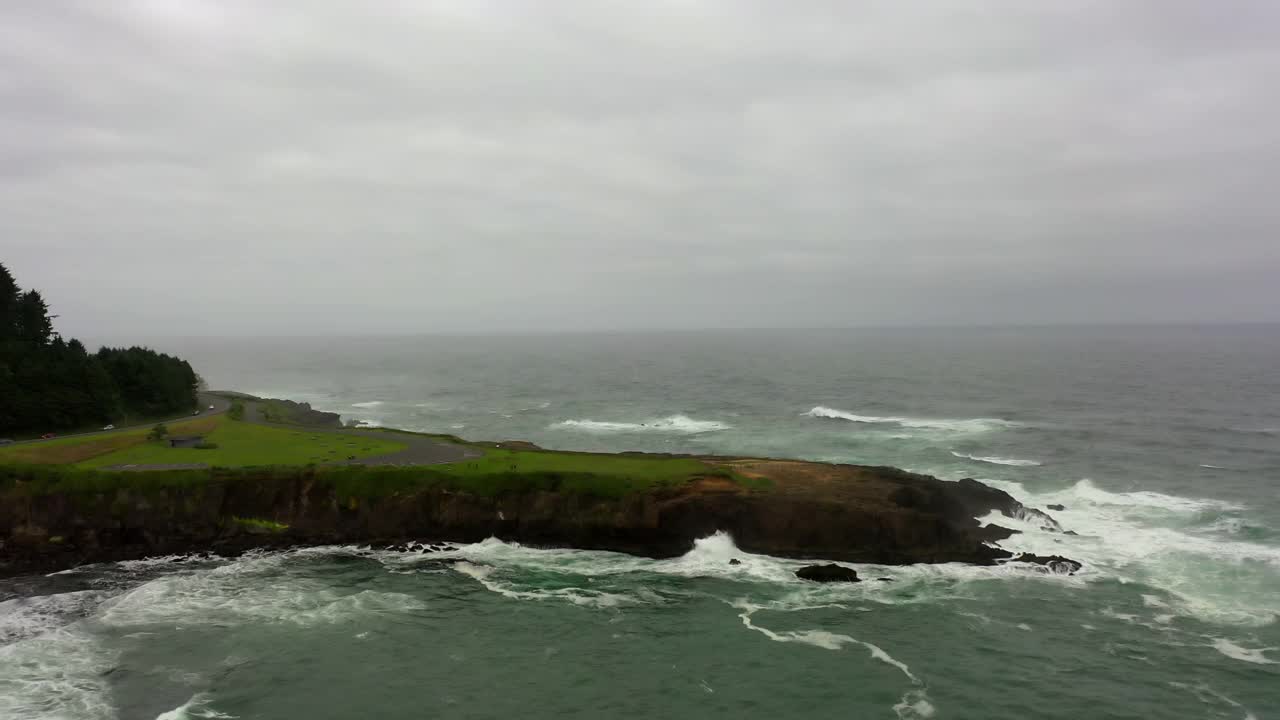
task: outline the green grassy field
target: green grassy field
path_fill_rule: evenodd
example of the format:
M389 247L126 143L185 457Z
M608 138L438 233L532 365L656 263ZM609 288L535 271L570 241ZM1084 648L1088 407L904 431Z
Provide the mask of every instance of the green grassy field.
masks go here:
M235 421L219 416L212 431L204 435L207 442L218 444L216 449L170 448L165 442L143 442L77 462L78 467L89 469L120 465L169 464L201 463L213 466L236 467L263 465L302 465L344 460L351 456L359 458L398 452L407 446L391 439L352 436L334 432L293 430ZM181 434L177 429L172 434Z
M696 458L567 452L508 448L468 443L450 436L427 436L438 442L465 444L482 452L483 456L453 463L410 467L395 466L325 465L332 462L394 453L406 448L416 434L387 431L376 436L270 426L233 420L225 415L172 425L170 434L202 434L216 449L170 448L166 442L145 440L146 430L56 440L0 450L0 465L11 463L13 478L26 476L40 486L70 490L98 491L114 487L159 487L202 482L216 474L208 470L166 470L137 473L97 472L113 466L201 464L216 468L222 475L235 476L245 467L265 478L305 473L333 484L343 498L370 498L441 486L484 495L536 490L572 492L612 498L664 487L676 487L702 477L721 477L748 489L763 490L773 485L767 480L747 478ZM20 469L28 465L44 465L45 470Z
M739 480L730 473L693 458L641 457L617 455L485 448L485 457L454 463L413 468L356 466L325 468L317 475L333 482L343 496L382 496L424 487L439 486L485 495L534 490L561 491L612 497L663 487L676 487L699 477L716 476Z

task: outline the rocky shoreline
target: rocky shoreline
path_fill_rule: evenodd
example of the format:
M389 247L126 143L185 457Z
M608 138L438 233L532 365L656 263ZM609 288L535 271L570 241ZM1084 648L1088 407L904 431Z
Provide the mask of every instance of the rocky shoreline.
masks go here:
M199 552L234 554L256 548L357 543L393 544L416 540L474 542L491 536L536 546L607 550L651 557L675 557L688 551L696 539L724 530L744 551L786 557L883 564L962 562L988 566L1011 560L1035 563L1057 572L1073 572L1080 565L1063 557L1017 557L997 544L1016 531L975 520L992 512L1040 522L1050 530L1062 530L1047 513L1023 505L1004 492L973 480L951 482L894 469L770 459L701 457L747 477L767 477L773 485L767 490L750 490L716 476L681 485L610 498L565 491L534 490L480 495L437 486L402 492L351 492L320 469L309 467L204 471L201 481L155 486L138 473L139 482L105 488L48 486L12 479L0 486L0 576L57 570L87 563Z

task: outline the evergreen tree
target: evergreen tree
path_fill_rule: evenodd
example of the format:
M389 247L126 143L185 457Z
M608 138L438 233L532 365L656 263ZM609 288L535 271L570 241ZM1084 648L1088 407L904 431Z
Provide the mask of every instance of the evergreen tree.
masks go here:
M145 348L105 349L91 355L79 340L65 341L54 331L46 302L37 290L21 292L10 272L0 263L0 437L12 434L32 434L118 421L123 413L150 416L189 411L196 406L198 377L186 361Z
M17 307L18 333L18 339L38 345L48 344L53 333L52 324L47 305L38 291L30 290L19 296Z
M0 343L14 339L17 334L17 310L19 298L19 289L12 275L4 265L0 262Z

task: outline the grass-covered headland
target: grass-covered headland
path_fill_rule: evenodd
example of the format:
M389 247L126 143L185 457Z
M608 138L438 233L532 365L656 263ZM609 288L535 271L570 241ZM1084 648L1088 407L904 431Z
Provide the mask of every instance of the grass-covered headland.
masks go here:
M159 427L0 447L0 574L67 567L82 563L189 552L237 552L252 548L429 539L474 542L493 536L531 544L610 550L668 558L687 552L695 539L719 531L730 532L745 551L874 563L951 562L992 563L1011 554L988 544L1010 532L997 527L981 528L974 519L997 509L1014 517L1030 512L1006 494L973 481L952 483L895 470L785 460L549 451L524 443L473 443L451 436L380 430L266 424L261 399L246 397L241 421L225 413ZM311 411L283 406L289 418L307 417Z

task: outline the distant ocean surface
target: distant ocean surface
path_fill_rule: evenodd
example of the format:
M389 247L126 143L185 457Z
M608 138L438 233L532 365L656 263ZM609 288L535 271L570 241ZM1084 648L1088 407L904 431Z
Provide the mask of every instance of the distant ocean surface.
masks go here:
M368 338L165 340L151 346L188 357L213 387L302 401L364 423L455 434L478 440L524 439L549 448L745 454L897 466L947 479L978 478L1034 506L1065 505L1052 515L1078 536L1051 534L1001 518L1025 531L1002 544L1012 549L1065 555L1087 563L1075 577L959 565L858 568L866 575L896 580L835 587L805 584L790 574L803 563L739 552L727 535L705 538L681 559L656 561L600 552L532 549L494 539L445 553L464 562L336 547L217 560L117 563L0 585L0 719L333 718L1280 718L1280 326L798 331Z

